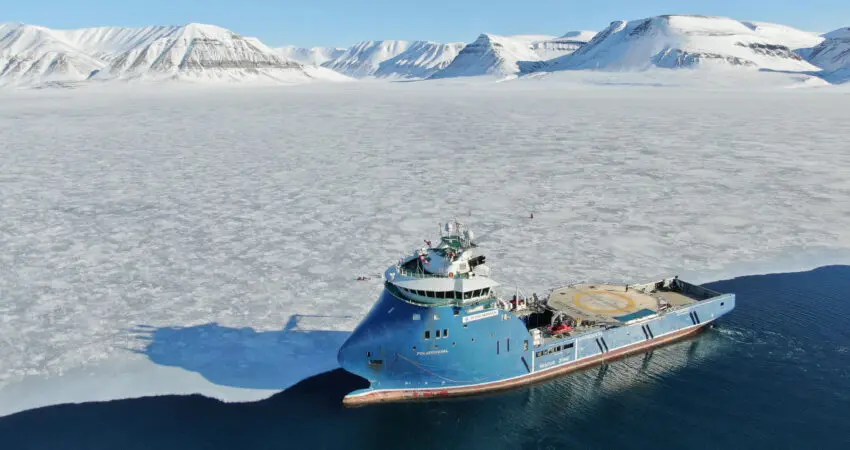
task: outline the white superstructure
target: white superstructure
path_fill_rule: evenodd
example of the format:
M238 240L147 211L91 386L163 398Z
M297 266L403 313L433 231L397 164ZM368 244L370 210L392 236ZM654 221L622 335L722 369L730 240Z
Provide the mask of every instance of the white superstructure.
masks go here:
M477 301L495 295L494 288L500 285L488 277L490 272L485 263L485 257L477 252L473 232L463 224L455 220L442 227L440 242L435 245L426 239L425 246L415 249L412 255L402 259L395 265L386 270L384 277L387 282L398 289L403 296L414 302L431 304L440 303L465 303Z

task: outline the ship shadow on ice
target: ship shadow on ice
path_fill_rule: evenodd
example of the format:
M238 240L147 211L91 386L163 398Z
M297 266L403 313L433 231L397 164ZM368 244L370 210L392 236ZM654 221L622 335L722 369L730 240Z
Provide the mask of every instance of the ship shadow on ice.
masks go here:
M336 356L338 350L350 333L346 331L316 330L306 330L299 327L299 320L306 316L292 315L282 330L258 331L251 328L232 328L213 323L187 327L167 327L157 328L144 325L139 325L131 331L138 340L146 342L142 349L130 350L147 356L152 362L160 365L177 367L200 374L209 381L218 385L241 388L280 390L285 389L308 377L338 368Z

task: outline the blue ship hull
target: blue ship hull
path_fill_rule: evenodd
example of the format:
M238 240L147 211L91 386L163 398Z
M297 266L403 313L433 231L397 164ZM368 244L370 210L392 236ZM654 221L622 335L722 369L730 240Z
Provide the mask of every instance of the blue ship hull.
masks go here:
M350 405L387 401L473 394L508 388L540 380L673 341L695 332L733 309L735 304L734 294L719 295L621 326L547 340L537 347L525 322L512 312L498 308L493 304L426 306L406 300L388 284L378 301L338 352L338 360L343 369L369 380L370 388L350 393L343 402Z

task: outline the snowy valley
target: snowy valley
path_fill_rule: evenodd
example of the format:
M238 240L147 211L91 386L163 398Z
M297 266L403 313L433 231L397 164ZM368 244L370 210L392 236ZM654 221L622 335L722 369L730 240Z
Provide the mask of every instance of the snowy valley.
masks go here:
M779 72L794 76L799 80L823 80L823 84L845 82L850 76L850 32L845 28L820 35L777 24L743 21L720 17L673 15L626 21L616 21L600 32L572 31L559 36L541 35L504 36L485 32L469 43L391 40L359 42L347 48L324 47L302 48L291 46L272 48L260 41L213 25L155 26L139 28L105 27L61 31L25 24L0 24L0 86L15 87L67 86L118 81L144 81L237 82L287 84L317 81L347 81L366 78L386 80L429 80L476 77L502 80L526 76L538 77L565 71L641 72L650 69L688 69L692 71L721 71L730 76L744 72Z

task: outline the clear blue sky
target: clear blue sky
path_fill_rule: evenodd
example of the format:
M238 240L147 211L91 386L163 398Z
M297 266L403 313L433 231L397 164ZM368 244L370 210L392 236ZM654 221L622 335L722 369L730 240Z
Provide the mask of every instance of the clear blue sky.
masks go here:
M737 19L776 22L811 31L827 31L850 25L850 0L589 0L579 1L563 0L515 1L493 0L425 0L416 2L401 0L257 0L235 1L137 0L133 1L99 0L9 0L0 10L0 22L20 22L56 28L75 28L106 25L137 26L159 24L212 23L245 35L257 37L272 47L290 44L301 46L347 46L361 40L396 39L470 42L481 32L500 34L562 34L567 31L582 29L600 30L614 20L632 20L655 15L684 13L729 16Z

